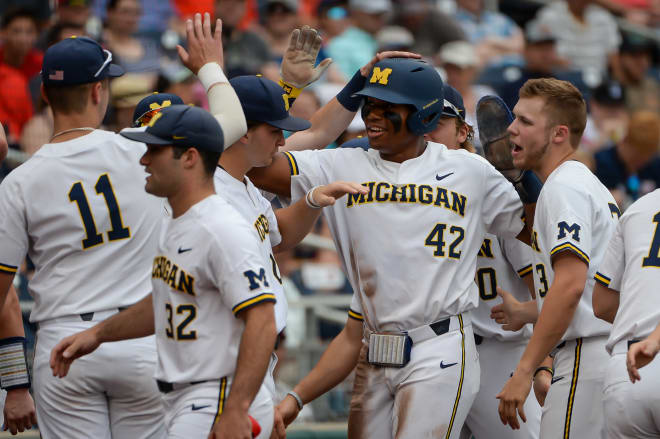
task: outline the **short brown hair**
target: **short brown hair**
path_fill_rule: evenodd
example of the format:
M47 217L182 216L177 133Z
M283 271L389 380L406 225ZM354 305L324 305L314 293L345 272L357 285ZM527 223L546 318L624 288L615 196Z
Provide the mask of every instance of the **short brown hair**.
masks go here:
M569 82L550 78L542 78L538 79L530 79L523 85L519 92L519 98L527 98L540 97L546 100L544 108L547 112L549 117L550 126L563 125L568 127L570 135L570 143L573 148L577 148L586 125L586 104L581 94L577 88Z
M80 113L85 112L87 105L89 92L94 83L88 83L79 85L63 86L44 86L44 92L50 105L54 112L65 114ZM100 82L104 88L108 86L106 79Z

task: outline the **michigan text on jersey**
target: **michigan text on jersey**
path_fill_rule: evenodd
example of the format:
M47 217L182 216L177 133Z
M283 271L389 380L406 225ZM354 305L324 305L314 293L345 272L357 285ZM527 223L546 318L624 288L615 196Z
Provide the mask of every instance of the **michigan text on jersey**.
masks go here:
M161 279L173 289L195 296L194 287L194 277L187 273L172 262L165 256L158 256L154 258L152 273L152 278L157 278Z
M365 182L361 184L369 189L367 194L348 194L347 199L347 208L357 205L378 202L382 203L386 202L413 203L438 206L452 211L464 217L467 200L466 196L442 187L433 187L429 185L418 185L414 183L395 185L385 182Z

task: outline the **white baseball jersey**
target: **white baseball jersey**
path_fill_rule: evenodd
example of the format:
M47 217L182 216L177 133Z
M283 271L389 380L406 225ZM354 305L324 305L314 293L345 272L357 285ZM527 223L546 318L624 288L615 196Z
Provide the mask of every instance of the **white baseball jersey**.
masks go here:
M257 240L252 228L234 208L217 195L212 195L194 205L178 218L164 220L152 272L154 317L158 354L157 380L182 383L216 379L234 374L244 322L236 316L250 307L263 302L275 302Z
M405 330L415 328L475 308L478 302L478 293L474 278L478 251L487 232L507 237L516 237L522 229L522 205L512 185L483 158L465 151L449 150L443 145L430 143L419 157L399 163L382 160L377 150L342 149L285 153L292 173L292 199L300 198L312 187L340 180L360 182L369 189L367 194L349 195L323 210L354 292L350 316L365 320L371 330Z
M243 183L233 177L219 166L214 175L215 186L217 194L235 208L247 222L253 226L253 231L257 233L260 251L266 268L266 275L272 291L276 298L275 310L276 324L278 333L283 330L286 325L287 311L287 303L282 284L281 276L271 248L280 243L282 238L279 231L277 221L271 204L252 183L246 175Z
M67 142L43 145L32 158L7 175L0 188L0 271L14 274L28 253L37 270L28 285L35 304L29 320L37 322L56 317L100 311L134 304L150 292L149 265L156 248L157 227L163 214L162 202L144 191L146 173L138 161L145 150L145 145L131 141L111 132L97 130Z
M619 305L607 345L607 349L610 354L614 345L621 340L642 339L648 336L655 328L660 320L660 298L657 290L660 283L660 189L657 189L634 202L622 216L609 243L606 254L595 275L595 280L607 287L620 292Z
M530 292L522 277L531 274L532 268L532 252L531 247L514 238L503 239L489 233L484 240L478 254L475 280L478 286L480 299L478 307L472 314L472 323L475 333L484 337L494 338L500 341L511 341L528 339L532 334L532 324L525 325L521 330L515 332L502 330L502 326L490 318L491 308L503 302L497 297L496 286L512 294L518 301L527 301L531 300Z
M544 184L536 205L532 243L534 259L534 280L538 307L540 312L546 295L554 279L552 257L561 251L571 251L588 265L587 279L583 293L573 318L562 339L566 340L608 334L611 327L608 323L596 318L593 313L592 300L595 273L604 255L609 241L614 231L619 215L619 210L615 201L610 193L585 165L576 161L568 161L563 163L551 173Z

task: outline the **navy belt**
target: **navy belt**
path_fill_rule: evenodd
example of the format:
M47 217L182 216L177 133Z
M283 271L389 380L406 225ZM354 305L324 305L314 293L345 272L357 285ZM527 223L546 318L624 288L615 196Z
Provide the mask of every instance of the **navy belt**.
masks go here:
M211 380L206 380L198 381L187 383L172 383L159 380L156 380L159 391L163 393L168 393L172 391L177 390L194 385L204 383Z
M475 341L475 345L477 345L477 346L483 343L484 337L475 333L474 336Z
M82 320L85 321L92 321L94 317L95 312L91 312L87 313L84 313L79 315ZM129 307L119 307L117 308L119 312L123 311Z

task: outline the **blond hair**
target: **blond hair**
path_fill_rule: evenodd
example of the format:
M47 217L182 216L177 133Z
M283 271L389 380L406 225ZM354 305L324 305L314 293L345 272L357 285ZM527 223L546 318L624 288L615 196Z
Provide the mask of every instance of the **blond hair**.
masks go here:
M575 86L568 82L551 78L542 78L538 79L530 79L523 85L519 92L519 98L527 98L540 97L545 100L544 108L547 112L548 116L549 126L564 125L568 127L569 131L569 140L571 145L574 149L578 147L581 138L586 125L586 103L580 92Z

